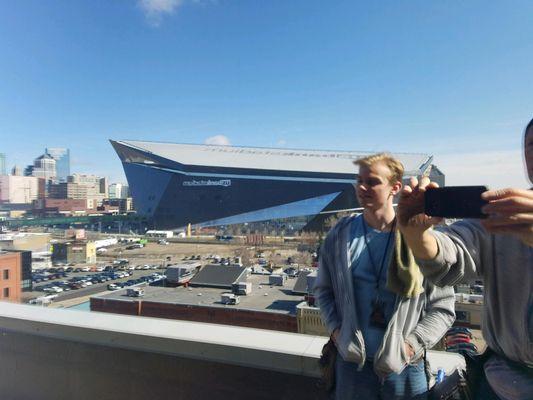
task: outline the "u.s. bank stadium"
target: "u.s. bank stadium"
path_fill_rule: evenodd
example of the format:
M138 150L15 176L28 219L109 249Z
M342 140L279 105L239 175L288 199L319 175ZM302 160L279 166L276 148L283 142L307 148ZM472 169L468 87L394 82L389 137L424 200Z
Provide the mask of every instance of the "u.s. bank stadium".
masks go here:
M355 195L353 186L357 173L357 167L353 164L353 160L372 153L364 152L304 150L164 143L159 142L110 140L122 162L137 213L149 218L157 229L176 229L190 224L198 226L215 226L288 219L296 217L305 218L307 226L319 226L331 212L357 208L358 204ZM444 176L432 163L433 157L427 154L395 153L404 165L406 177L428 173L439 183L443 183Z

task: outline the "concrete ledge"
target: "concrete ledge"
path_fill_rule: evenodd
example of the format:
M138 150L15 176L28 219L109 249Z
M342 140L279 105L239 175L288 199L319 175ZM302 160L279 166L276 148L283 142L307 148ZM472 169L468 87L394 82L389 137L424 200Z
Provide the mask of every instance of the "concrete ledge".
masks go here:
M73 342L175 356L181 358L191 359L311 377L320 376L317 362L322 347L328 339L323 337L202 323L108 314L104 313L51 309L8 303L0 303L0 330Z

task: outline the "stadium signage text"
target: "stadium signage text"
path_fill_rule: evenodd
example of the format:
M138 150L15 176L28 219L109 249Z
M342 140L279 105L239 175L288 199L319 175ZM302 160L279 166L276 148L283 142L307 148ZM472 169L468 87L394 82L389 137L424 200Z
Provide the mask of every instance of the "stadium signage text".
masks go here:
M231 180L227 179L223 179L225 180L199 180L183 181L182 184L184 186L220 186L227 187L231 186Z

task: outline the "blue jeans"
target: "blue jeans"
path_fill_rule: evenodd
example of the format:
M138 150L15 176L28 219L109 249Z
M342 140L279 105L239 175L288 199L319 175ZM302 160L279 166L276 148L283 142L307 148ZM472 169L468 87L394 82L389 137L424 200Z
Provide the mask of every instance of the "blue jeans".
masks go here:
M354 363L344 361L339 355L336 360L335 373L336 384L335 391L335 400L352 400L356 399L367 400L377 400L381 399L388 400L419 399L421 400L426 399L427 388L427 384L423 360L417 364L408 366L403 370L401 374L391 374L382 381L373 371L373 364L370 362L366 362L364 367L361 371L357 371L358 365Z

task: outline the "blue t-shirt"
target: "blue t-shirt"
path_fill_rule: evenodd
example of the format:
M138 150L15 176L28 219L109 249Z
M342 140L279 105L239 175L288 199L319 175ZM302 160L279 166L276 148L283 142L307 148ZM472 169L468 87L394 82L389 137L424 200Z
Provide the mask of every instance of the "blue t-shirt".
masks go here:
M353 220L351 227L351 239L348 243L348 250L351 272L352 272L355 301L359 322L365 342L367 357L372 358L381 344L386 329L370 325L370 317L373 310L373 303L377 296L377 276L381 267L379 287L379 299L383 304L383 309L386 325L393 314L396 298L395 294L386 289L387 272L394 243L394 232L389 240L390 232L382 232L372 228L366 223L367 241L370 248L369 252L365 242L365 224L362 214ZM373 257L373 264L370 258L370 253Z

